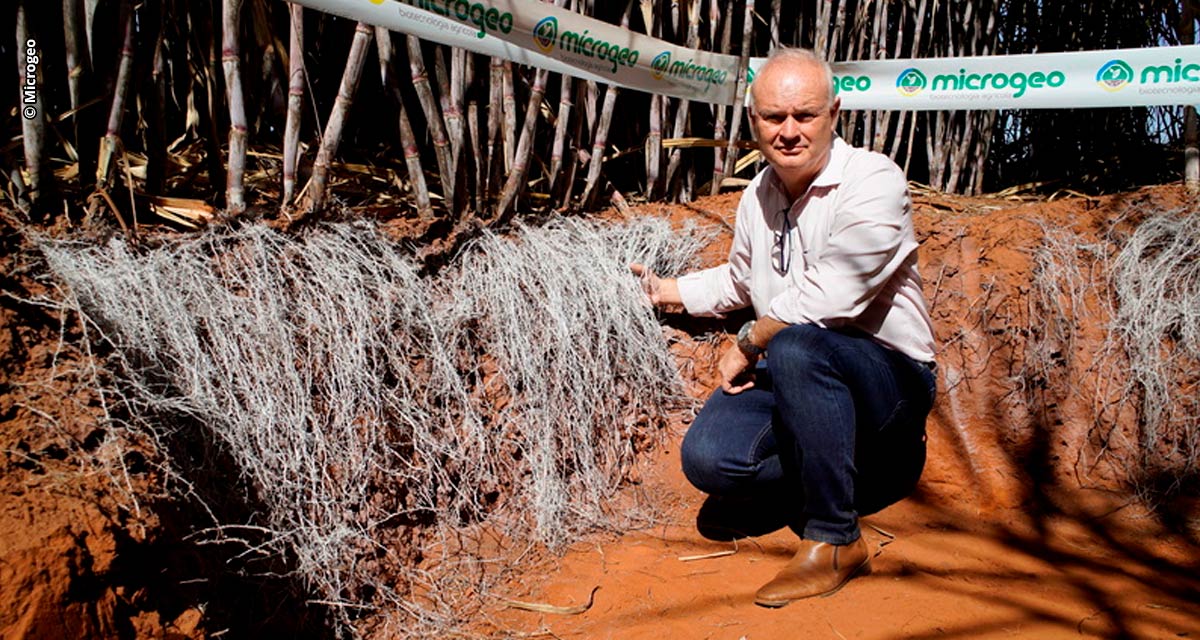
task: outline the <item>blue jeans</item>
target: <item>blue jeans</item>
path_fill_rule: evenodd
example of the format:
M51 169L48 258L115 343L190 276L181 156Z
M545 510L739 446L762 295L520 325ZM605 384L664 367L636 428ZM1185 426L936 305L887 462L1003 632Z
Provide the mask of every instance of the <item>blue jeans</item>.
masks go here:
M705 404L684 439L681 452L684 473L698 489L719 496L772 496L772 506L793 512L795 529L806 539L845 545L859 538L858 516L873 513L905 497L915 488L925 462L925 421L934 400L937 381L931 367L883 346L861 333L824 329L810 325L793 325L779 332L769 343L766 358L757 364L755 386L735 396L718 389Z

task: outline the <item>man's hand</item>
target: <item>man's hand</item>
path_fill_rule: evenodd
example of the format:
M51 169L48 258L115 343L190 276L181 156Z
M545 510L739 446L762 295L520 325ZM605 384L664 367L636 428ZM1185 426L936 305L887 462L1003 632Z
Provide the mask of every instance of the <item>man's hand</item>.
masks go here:
M754 386L754 366L759 356L747 356L736 344L728 347L718 363L718 371L720 375L722 389L727 393L735 395Z
M652 306L659 307L675 307L683 305L680 297L676 279L670 278L660 278L647 266L637 263L629 264L630 272L639 277L643 291Z
M651 305L658 306L661 304L661 284L662 280L647 266L637 263L629 264L632 273L639 278L641 286Z

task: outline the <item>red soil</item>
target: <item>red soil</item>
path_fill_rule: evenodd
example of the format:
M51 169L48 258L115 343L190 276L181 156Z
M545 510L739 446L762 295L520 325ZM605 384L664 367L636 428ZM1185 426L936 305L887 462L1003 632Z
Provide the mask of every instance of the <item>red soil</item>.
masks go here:
M1048 229L1068 229L1094 242L1121 216L1180 207L1185 201L1179 189L1162 187L1101 199L1073 197L1052 202L1018 202L925 195L915 196L922 265L940 343L939 400L929 421L929 463L915 496L865 520L865 536L875 555L872 575L853 580L837 594L770 610L753 605L753 595L790 557L797 539L788 529L734 543L709 541L698 533L694 519L704 497L687 483L679 469L678 446L686 426L679 427L650 461L638 493L654 496L663 510L660 523L642 531L578 542L566 555L510 583L509 599L565 606L580 605L597 585L593 607L577 616L540 613L498 604L483 631L583 638L727 638L732 639L986 637L1200 637L1200 503L1180 500L1151 512L1118 490L1125 475L1114 458L1097 459L1092 445L1095 398L1083 392L1098 374L1088 369L1104 333L1099 319L1077 320L1077 351L1059 357L1058 376L1037 393L1024 393L1019 384L1029 381L1030 335L1047 322L1030 304L1033 254ZM713 349L684 339L678 350L698 377L690 392L702 399L712 388ZM698 207L731 219L735 195L700 202ZM727 236L706 254L715 262L727 251ZM651 213L692 216L679 208L645 207Z
M1048 228L1069 229L1094 241L1132 209L1171 209L1186 202L1180 189L1157 187L1112 197L1030 202L920 195L915 198L926 288L941 343L938 403L929 422L929 463L916 496L865 520L867 540L876 553L873 575L854 580L836 595L769 610L754 606L752 593L785 563L796 540L787 530L733 543L708 541L695 530L695 514L704 497L688 485L679 470L678 444L686 427L682 422L645 458L625 499L649 501L660 510L657 523L640 531L589 538L511 581L505 597L564 606L581 605L597 585L593 607L576 616L539 613L494 604L476 624L476 634L498 637L655 638L730 638L1095 637L1200 638L1200 508L1182 499L1148 510L1118 490L1127 477L1118 451L1097 457L1094 353L1103 337L1103 319L1079 312L1071 323L1074 348L1055 353L1049 375L1034 356L1034 338L1047 333L1050 320L1031 302L1033 255ZM152 547L163 528L154 515L154 477L134 443L95 429L103 406L78 383L88 375L85 356L59 346L59 314L22 301L43 293L23 272L11 234L5 238L2 285L12 294L0 302L0 636L5 638L200 637L207 633L198 600L164 599L137 569L165 570ZM702 399L713 386L712 367L719 348L682 318L667 317L680 341L674 346L694 396ZM686 206L644 205L635 212L719 225L731 221L737 194L729 194ZM116 456L127 463L128 475L117 478L97 474L88 457ZM712 263L724 257L728 231L704 255ZM681 557L733 552L689 561Z

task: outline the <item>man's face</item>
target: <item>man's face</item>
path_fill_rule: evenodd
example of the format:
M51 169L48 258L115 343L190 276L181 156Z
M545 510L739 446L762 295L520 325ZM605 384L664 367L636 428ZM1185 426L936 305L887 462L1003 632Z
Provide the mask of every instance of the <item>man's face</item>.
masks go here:
M751 124L762 153L785 183L793 197L798 197L825 166L831 149L840 101L830 100L828 84L817 65L789 60L778 60L760 73L753 83L754 107L751 113Z

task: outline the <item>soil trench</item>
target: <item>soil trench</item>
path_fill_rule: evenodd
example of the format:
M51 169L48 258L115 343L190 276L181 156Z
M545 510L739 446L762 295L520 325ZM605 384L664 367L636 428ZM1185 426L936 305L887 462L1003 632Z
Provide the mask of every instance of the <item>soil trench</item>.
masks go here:
M1077 637L1200 638L1200 502L1182 493L1147 505L1128 494L1128 454L1116 439L1096 440L1112 372L1100 365L1106 318L1094 293L1079 295L1063 317L1048 316L1036 259L1051 233L1068 232L1081 243L1095 243L1147 212L1176 210L1188 203L1181 188L1166 185L1108 197L1028 201L941 196L918 191L914 196L921 265L939 343L939 396L928 424L929 461L915 496L864 520L864 535L874 556L872 575L855 579L837 594L770 610L753 605L753 593L790 558L796 538L785 528L730 540L709 540L698 531L695 517L705 498L682 478L677 450L689 418L679 415L656 447L643 457L621 499L653 504L658 516L641 530L582 538L561 556L547 554L497 592L469 632L485 637L786 639L791 638ZM77 331L26 301L46 291L23 277L9 236L3 273L8 296L0 307L0 465L0 636L7 638L116 637L212 637L222 630L206 617L201 584L179 585L179 556L155 556L164 526L152 508L157 497L137 493L156 484L137 448L120 448L97 426L106 406L79 388L89 374L86 357L62 346L61 334ZM714 387L713 366L729 334L742 318L703 323L665 315L690 395L701 400ZM726 194L687 205L643 205L632 212L724 229L702 256L709 265L724 259L738 194ZM98 474L67 451L119 457L128 473L119 479ZM592 606L578 614L550 613L511 607L500 598L579 609L597 586ZM1134 428L1116 417L1116 430Z

